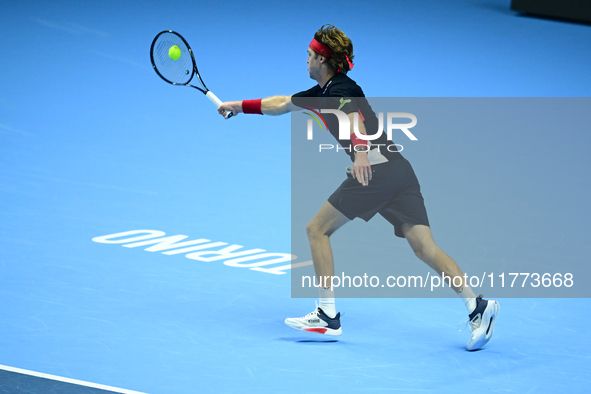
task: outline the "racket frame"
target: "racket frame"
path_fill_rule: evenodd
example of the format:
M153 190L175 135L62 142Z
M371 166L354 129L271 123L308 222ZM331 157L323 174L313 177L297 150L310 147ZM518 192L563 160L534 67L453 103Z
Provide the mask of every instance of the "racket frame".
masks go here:
M222 104L221 100L207 88L199 73L193 52L190 46L183 36L177 32L170 30L164 30L155 37L151 45L150 54L152 65L156 73L167 83L178 86L186 86L194 88L200 91L218 107ZM154 48L159 37L167 32L175 35L182 40L182 41L186 46L190 54L193 67L191 76L186 83L179 83L171 81L166 78L159 72L154 59ZM194 76L196 76L204 89L188 83L192 81ZM228 119L233 116L232 111L226 111L226 115L225 118Z

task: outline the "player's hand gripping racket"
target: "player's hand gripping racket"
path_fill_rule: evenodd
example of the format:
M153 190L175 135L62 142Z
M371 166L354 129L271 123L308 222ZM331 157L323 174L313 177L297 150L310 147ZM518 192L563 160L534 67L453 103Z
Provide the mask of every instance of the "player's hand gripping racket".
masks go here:
M215 104L217 109L222 104L221 100L206 87L198 71L193 53L187 41L179 34L173 31L167 30L159 33L152 42L150 54L153 67L156 72L162 79L171 84L188 86L197 89L203 93ZM189 83L195 75L202 87L194 86ZM226 111L225 119L229 119L234 114L230 111Z

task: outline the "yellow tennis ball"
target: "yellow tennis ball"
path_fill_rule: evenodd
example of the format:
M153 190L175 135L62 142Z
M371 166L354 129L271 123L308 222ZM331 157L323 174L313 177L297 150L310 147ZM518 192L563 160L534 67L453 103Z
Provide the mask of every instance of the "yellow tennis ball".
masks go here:
M177 60L180 58L181 54L181 49L176 45L172 45L174 46L170 47L169 52L168 51L169 57L173 60Z

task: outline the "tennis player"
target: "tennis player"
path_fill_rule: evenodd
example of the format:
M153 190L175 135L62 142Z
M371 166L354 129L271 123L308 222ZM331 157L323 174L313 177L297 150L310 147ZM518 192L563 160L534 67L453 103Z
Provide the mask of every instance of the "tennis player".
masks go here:
M308 48L308 73L318 84L309 89L290 96L274 96L263 99L225 102L217 109L222 116L230 109L234 113L277 115L289 113L292 105L305 107L308 98L327 98L328 105L347 114L351 123L350 139L339 140L338 124L331 124L329 119L335 115L326 116L329 130L339 143L350 156L353 163L347 178L328 199L306 227L315 271L320 284L324 277L334 277L334 265L330 242L330 236L343 225L358 217L368 222L377 212L394 226L395 235L407 239L416 256L444 277L465 304L471 329L471 337L467 345L468 351L482 348L491 338L500 307L497 301L484 299L476 296L466 281L458 264L441 250L433 240L419 183L409 162L399 152L384 149L389 144L385 133L370 143L357 137L353 131L355 121L360 132L367 135L366 130L378 130L378 121L362 90L347 74L353 67L353 46L351 41L342 31L331 25L324 25L315 35ZM286 319L285 324L295 329L329 335L341 335L340 313L336 312L334 293L330 286L319 288L320 294L317 309L303 317ZM462 277L461 285L456 287L454 281L448 278Z

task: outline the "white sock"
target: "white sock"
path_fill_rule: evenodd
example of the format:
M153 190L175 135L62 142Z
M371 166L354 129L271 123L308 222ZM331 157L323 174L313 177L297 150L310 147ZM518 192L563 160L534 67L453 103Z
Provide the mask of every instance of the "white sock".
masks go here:
M476 296L475 294L470 287L471 286L466 285L460 290L459 295L462 299L464 302L469 314L473 312L477 306L476 301Z
M334 291L329 287L319 287L319 306L324 312L328 317L333 318L336 316L335 302L334 295Z

